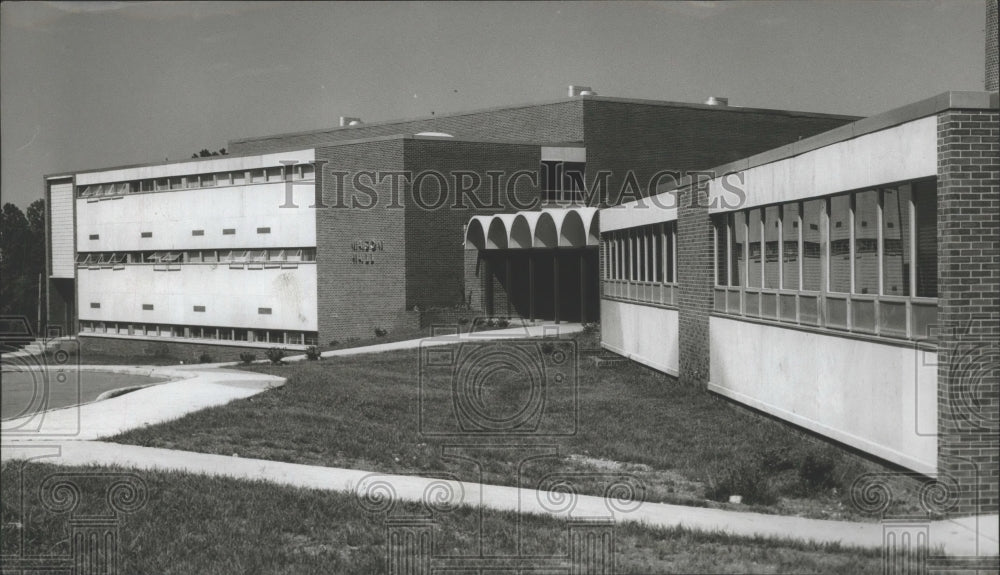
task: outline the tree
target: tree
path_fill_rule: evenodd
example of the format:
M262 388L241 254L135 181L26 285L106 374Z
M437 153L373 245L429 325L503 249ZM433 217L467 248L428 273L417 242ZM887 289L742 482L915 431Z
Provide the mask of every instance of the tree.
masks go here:
M194 158L220 156L228 155L228 153L224 147L219 150L214 152L207 149L202 149L199 153L192 154L191 158Z
M7 315L22 315L27 317L37 331L36 318L39 275L45 273L45 200L38 199L28 207L27 216L15 205L11 203L4 204L0 218L0 305L0 313Z

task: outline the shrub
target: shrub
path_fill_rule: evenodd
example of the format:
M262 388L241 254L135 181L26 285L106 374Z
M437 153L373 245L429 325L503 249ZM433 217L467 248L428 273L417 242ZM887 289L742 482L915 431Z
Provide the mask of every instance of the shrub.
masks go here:
M285 350L278 348L274 347L267 350L265 354L267 358L272 364L277 365L282 364L282 361L285 356Z
M239 359L243 364L248 365L252 363L256 360L256 355L251 352L241 352L239 355Z
M499 328L505 328L509 326L510 325L510 321L508 319L504 318L498 318L496 321L495 326Z
M770 505L778 502L778 495L770 478L759 461L748 457L744 457L733 460L728 460L710 473L707 481L706 498L716 501L724 502L728 501L731 495L741 495L743 503L752 504Z
M380 327L376 327L374 331L376 337L383 337L387 335L388 331L385 329Z
M311 361L315 361L321 359L320 351L317 346L309 346L306 350L306 355L307 359Z
M820 454L808 453L800 462L798 472L800 483L806 492L813 492L831 489L837 485L837 478L835 474L837 463L836 459L829 454Z
M213 363L214 361L212 356L208 353L203 351L199 354L198 359L199 363Z
M469 319L468 317L462 316L463 317L459 317L457 321L459 325L464 325L468 324L470 320Z
M338 346L340 342L337 340L330 340L328 344L329 347L334 347Z
M544 355L551 355L555 350L555 345L551 342L544 342L540 345L540 349Z

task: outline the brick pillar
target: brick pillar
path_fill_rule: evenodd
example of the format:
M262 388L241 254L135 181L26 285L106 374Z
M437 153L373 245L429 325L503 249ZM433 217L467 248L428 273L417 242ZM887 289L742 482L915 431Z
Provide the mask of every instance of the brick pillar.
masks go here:
M986 0L985 51L985 80L984 84L987 91L994 91L998 90L998 7L997 0Z
M706 386L709 380L710 353L709 344L709 314L712 307L713 289L713 240L711 223L707 209L708 201L707 184L698 185L692 184L678 190L677 253L677 264L679 323L679 378L682 382Z
M938 300L939 304L938 401L938 471L949 476L957 487L957 505L951 510L954 515L998 512L998 413L1000 382L1000 148L998 123L1000 116L996 110L949 110L938 115Z

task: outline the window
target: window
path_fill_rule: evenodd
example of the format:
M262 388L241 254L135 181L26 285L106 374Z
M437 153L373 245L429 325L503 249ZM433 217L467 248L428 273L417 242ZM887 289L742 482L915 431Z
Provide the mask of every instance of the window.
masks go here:
M541 166L542 196L543 201L552 202L578 202L583 200L584 194L584 184L585 162L542 161Z
M266 168L266 181L270 182L283 181L283 169L282 165L277 167Z
M788 290L798 290L799 284L799 203L791 203L782 207L781 237L782 247L782 288Z
M235 233L235 229L233 228L225 228L227 229L223 229L222 234L225 235L234 235Z
M141 232L141 238L151 238L153 234L151 233L153 232Z
M142 304L142 309L145 310L152 310L154 309L154 305L152 304Z
M764 287L770 289L779 289L780 270L779 263L779 236L780 222L778 206L770 206L763 211L764 219L763 224L764 234Z
M156 191L166 191L170 189L170 184L169 179L165 178L157 179L155 183Z
M205 306L201 305L197 305L193 306L193 311L196 312L205 312L206 308Z
M910 242L911 190L910 184L897 187L888 188L883 191L883 215L882 226L883 248L883 263L882 270L884 295L910 296L910 271L912 264L910 260L911 246Z
M878 294L879 274L878 247L878 191L870 190L855 194L854 229L854 294Z
M851 195L834 196L830 201L829 230L830 235L829 256L829 291L834 292L846 293L851 291L851 275L850 244L851 222Z
M257 233L260 234L269 234L271 231L270 227L258 227L257 229Z
M259 308L258 309L258 314L263 315L271 315L273 309L269 308L261 307Z
M204 236L204 230L192 230L192 236Z
M217 186L226 186L232 184L232 176L230 172L221 172L214 175Z
M215 174L204 174L200 176L199 175L200 187L211 187L215 186Z
M937 206L936 181L923 181L915 184L913 201L914 205L916 261L915 280L915 293L917 297L937 297Z
M751 209L749 213L747 221L748 231L748 243L749 247L748 262L748 287L757 288L761 287L762 268L761 237L761 209Z
M251 183L262 183L266 181L265 169L257 169L250 171Z
M247 182L246 172L242 171L233 171L232 174L232 181L233 185L245 185Z
M98 240L99 238L99 234L90 234L89 236L89 240Z
M150 192L154 191L154 180L147 179L140 182L140 192Z
M176 190L183 189L184 185L183 177L178 176L169 178L169 184L170 190Z
M99 302L91 302L90 304L90 308L93 309L100 309L101 305Z
M802 220L803 252L802 261L803 274L802 289L812 291L819 291L821 287L822 270L821 265L821 218L824 207L825 200L818 199L804 202Z
M715 237L716 285L723 286L728 285L728 268L729 260L727 252L729 247L729 227L726 215L714 218Z

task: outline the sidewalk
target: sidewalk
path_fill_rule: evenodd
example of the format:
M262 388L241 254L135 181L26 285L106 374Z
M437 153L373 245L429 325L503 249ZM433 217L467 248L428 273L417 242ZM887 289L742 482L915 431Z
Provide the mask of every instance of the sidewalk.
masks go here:
M385 474L349 469L334 468L90 441L79 441L60 444L26 443L4 444L0 452L1 460L30 459L63 465L115 465L145 470L171 470L248 480L259 480L300 488L388 495L395 500L417 502L430 498L440 507L444 495L450 504L478 506L499 510L567 517L609 518L618 521L634 521L654 526L683 527L750 537L755 536L785 538L879 549L883 544L883 525L878 523L855 523L654 503L612 502L596 496L575 496L575 504L566 505L565 494L422 477ZM996 555L998 546L998 517L994 515L933 522L929 524L931 549L940 548L952 556Z

